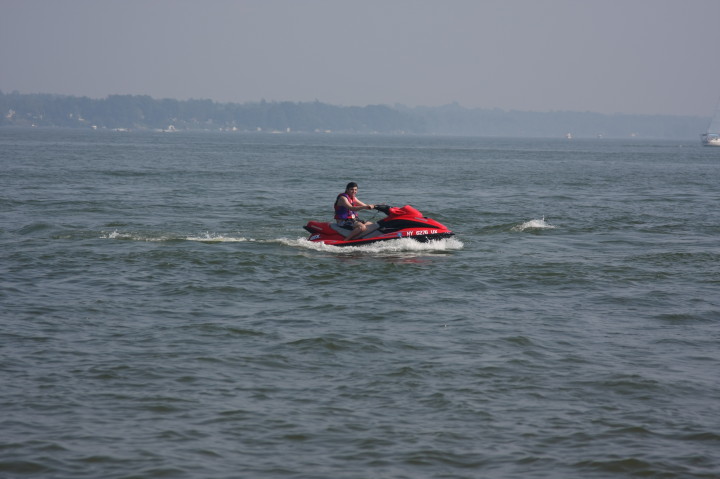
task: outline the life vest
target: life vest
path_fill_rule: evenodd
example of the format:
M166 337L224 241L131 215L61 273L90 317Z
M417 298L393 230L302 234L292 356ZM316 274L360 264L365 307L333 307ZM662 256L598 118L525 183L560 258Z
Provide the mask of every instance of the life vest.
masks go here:
M339 220L352 219L357 218L356 212L351 210L344 206L339 204L338 200L342 196L346 197L351 205L352 206L356 206L355 200L345 193L344 193L337 196L334 206L335 212L334 219Z

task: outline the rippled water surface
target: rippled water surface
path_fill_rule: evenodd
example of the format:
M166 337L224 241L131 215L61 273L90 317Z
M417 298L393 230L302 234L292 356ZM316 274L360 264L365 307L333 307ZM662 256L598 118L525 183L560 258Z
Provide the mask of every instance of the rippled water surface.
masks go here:
M0 129L0 477L105 478L715 478L720 476L720 192L720 149L648 140L558 140L204 133L161 133ZM346 249L308 244L302 226L308 219L330 219L333 199L349 180L360 183L360 198L370 203L410 204L456 231L455 238L425 245L403 241Z

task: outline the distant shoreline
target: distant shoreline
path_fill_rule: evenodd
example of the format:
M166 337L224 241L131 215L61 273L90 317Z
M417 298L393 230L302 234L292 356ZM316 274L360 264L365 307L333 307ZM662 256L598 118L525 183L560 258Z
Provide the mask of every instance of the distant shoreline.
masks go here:
M438 107L413 107L378 105L359 107L337 106L319 102L297 103L290 102L218 103L208 100L190 100L154 99L148 96L126 95L111 95L104 99L46 94L0 93L0 127L32 127L170 131L191 130L281 133L338 133L439 135L476 137L581 138L607 138L684 139L695 138L706 128L709 118L665 115L604 114L589 112L542 112L508 111L497 109L468 109L455 104Z

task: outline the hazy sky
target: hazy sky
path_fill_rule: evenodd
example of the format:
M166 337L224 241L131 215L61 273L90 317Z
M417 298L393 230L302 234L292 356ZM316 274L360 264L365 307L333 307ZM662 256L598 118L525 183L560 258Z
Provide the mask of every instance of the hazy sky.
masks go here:
M159 98L208 98L219 102L276 101L319 101L339 105L395 104L435 106L456 102L463 106L539 111L557 110L710 116L720 95L720 0L162 0L0 0L0 89L4 92L53 93L102 98L110 94L144 94Z

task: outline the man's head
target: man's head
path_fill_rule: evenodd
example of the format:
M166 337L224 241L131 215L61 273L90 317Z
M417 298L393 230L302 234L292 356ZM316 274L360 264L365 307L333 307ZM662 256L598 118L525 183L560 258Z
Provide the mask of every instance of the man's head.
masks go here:
M358 186L357 183L353 182L351 182L347 184L346 189L346 193L351 194L357 193Z

